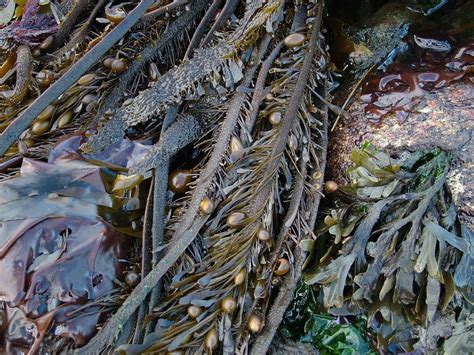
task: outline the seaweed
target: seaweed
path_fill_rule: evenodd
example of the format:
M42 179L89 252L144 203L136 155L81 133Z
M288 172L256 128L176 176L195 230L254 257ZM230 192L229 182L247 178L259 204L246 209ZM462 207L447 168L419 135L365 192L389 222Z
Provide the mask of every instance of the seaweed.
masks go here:
M8 349L17 351L27 346L34 352L65 349L71 346L82 346L96 333L98 325L106 315L116 309L128 292L124 280L129 265L124 258L130 258L129 248L141 232L140 178L124 180L117 170L126 166L128 153L139 150L136 144L123 143L106 151L100 156L81 156L76 152L84 136L74 136L60 142L51 152L48 163L24 158L20 175L0 182L0 251L1 279L0 294L3 313L2 336ZM113 166L112 162L122 164Z
M163 109L166 104L180 104L183 96L194 96L200 93L194 88L199 82L206 79L212 82L212 74L219 76L219 72L229 71L233 82L238 82L241 77L241 72L235 58L237 51L247 47L246 41L263 25L270 19L273 12L279 8L279 2L275 0L264 4L260 1L253 2L248 8L238 27L229 35L228 39L221 41L215 46L196 51L193 58L174 69L169 71L158 80L150 89L142 91L137 97L125 101L112 118L106 122L105 126L100 130L97 138L90 141L82 149L86 151L98 151L122 138L126 129L135 125L149 121ZM213 85L218 88L219 80Z
M296 288L293 300L286 312L284 320L280 327L280 334L286 339L290 339L302 343L310 343L314 345L321 354L332 354L336 353L347 354L373 354L377 353L374 347L373 336L370 332L366 317L362 315L354 316L340 316L326 313L322 310L317 311L319 302L317 292L311 287L302 282Z
M100 163L107 182L106 191L84 190L83 182L55 171L59 178L53 183L47 174L34 177L27 183L59 190L66 186L56 205L43 194L30 198L46 209L34 209L38 218L48 210L60 215L80 214L83 218L101 217L119 231L139 238L129 238L139 256L128 259L133 265L125 281L117 280L123 292L111 293L105 302L108 317L101 317L95 324L99 330L80 343L55 343L56 348L83 353L116 351L141 352L266 352L274 336L301 273L303 258L297 246L301 238L312 235L323 185L327 144L329 67L322 34L322 2L261 1L213 3L198 26L196 19L210 4L205 2L178 0L151 9L137 21L138 8L128 3L123 5L123 20L117 24L101 17L100 2L74 36L78 41L70 51L46 64L37 76L41 91L50 86L22 113L27 104L9 108L2 117L3 127L18 117L5 132L4 148L21 135L18 147L12 147L2 159L11 159L1 166L7 173L5 182L22 172L10 169L26 156L54 161L55 149L49 154L53 143L64 134L84 129L86 138L68 138L75 143L56 159L67 161L69 156L94 165L110 153L110 158ZM20 192L5 190L17 210L24 207ZM110 49L103 60L86 68L83 60L97 59L109 44ZM138 186L148 190L148 198L128 196ZM31 128L25 129L32 113L44 109ZM125 21L132 29L126 34L118 30ZM83 43L84 28L91 28L100 33L89 33ZM11 219L14 213L7 206L2 211ZM71 195L79 201L68 207ZM182 182L175 179L179 174L186 175ZM126 150L124 160L118 146ZM195 36L188 36L196 25ZM222 13L213 19L220 7ZM120 40L115 44L102 42Z
M354 166L348 170L350 185L341 188L340 194L318 230L318 236L315 242L305 241L303 246L311 251L304 277L306 284L320 286L323 294L324 306L331 311L344 308L353 312L363 312L367 309L370 324L377 329L379 347L386 348L391 341L407 351L411 351L415 348L436 349L438 338L449 338L456 321L445 321L457 306L456 295L466 292L466 280L454 284L455 275L464 273L471 254L470 241L456 217L446 182L450 159L450 155L439 149L421 152L403 152L396 156L387 155L366 143L361 150L352 152ZM418 335L420 341L415 343L416 335L414 329L425 325L430 336ZM439 331L441 322L448 322L443 331ZM469 298L464 298L464 307L469 307ZM327 242L329 249L320 249Z

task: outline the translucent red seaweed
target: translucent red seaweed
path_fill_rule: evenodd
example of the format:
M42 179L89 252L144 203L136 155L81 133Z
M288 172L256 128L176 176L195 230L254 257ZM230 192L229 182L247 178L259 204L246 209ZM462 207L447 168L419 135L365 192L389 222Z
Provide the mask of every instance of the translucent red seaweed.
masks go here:
M23 158L20 176L0 182L0 317L3 309L3 320L0 324L0 341L7 352L31 348L37 351L47 343L44 338L63 339L64 344L81 347L96 333L98 323L104 320L120 293L116 280L123 279L132 239L116 226L131 224L132 214L128 196L109 193L111 171L125 169L131 156L144 151L148 147L129 141L123 141L97 156L82 156L76 148L86 139L84 135L73 135L60 142L51 152L47 163Z

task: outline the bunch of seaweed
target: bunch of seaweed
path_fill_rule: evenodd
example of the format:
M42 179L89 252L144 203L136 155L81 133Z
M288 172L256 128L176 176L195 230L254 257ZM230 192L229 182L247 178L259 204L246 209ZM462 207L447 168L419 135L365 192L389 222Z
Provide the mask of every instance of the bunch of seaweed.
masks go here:
M250 351L265 354L277 329L300 274L303 261L297 242L313 233L324 175L327 143L327 88L331 78L321 30L322 3L318 1L213 1L159 1L151 7L153 1L145 0L136 5L132 3L113 5L100 1L89 14L79 11L80 26L76 32L64 33L63 26L59 26L61 33L45 43L34 60L39 88L17 106L8 105L1 119L4 130L0 139L0 151L7 166L5 178L19 174L12 166L28 155L44 160L60 136L81 129L86 135L81 154L95 158L121 142L140 141L150 148L136 151L115 181L126 192L138 185L140 189L149 187L144 211L139 221L128 222L143 225L141 237L133 242L140 259L133 269L135 281L117 300L108 319L101 318L98 334L86 344L58 343L55 349L83 346L76 352L94 353L117 348L129 352L145 351L212 352ZM62 45L60 36L71 39L72 45ZM151 185L140 183L151 175ZM55 61L44 61L54 55Z
M156 81L162 72L170 69L186 49L190 30L194 29L197 18L205 8L205 2L196 1L191 10L181 14L178 12L160 19L147 26L147 30L136 31L125 37L108 51L106 56L98 59L84 75L80 75L72 85L62 89L61 94L36 115L31 125L22 131L17 144L10 147L1 159L14 159L24 155L47 159L48 152L60 136L96 125L100 117L109 117L113 109L128 95L134 95ZM63 46L55 45L56 38L64 35L64 23L55 35L48 37L38 47L30 65L34 72L24 79L29 83L30 88L24 99L16 105L12 105L7 101L0 101L4 109L0 112L1 128L5 128L31 105L36 98L43 94L71 69L77 68L76 63L84 56L105 36L116 28L116 24L106 18L101 18L104 2L100 2L88 17L83 18L79 31L70 33L72 40ZM11 75L15 66L0 76L2 81L15 86L15 77ZM132 8L133 2L117 6L123 9L123 17ZM4 66L12 64L7 58ZM33 6L34 1L29 1L27 6ZM105 16L109 12L105 8Z
M267 348L286 308L271 310L271 291L282 282L282 276L288 276L295 261L294 247L303 233L311 233L312 228L306 224L319 198L317 193L324 172L325 137L326 121L316 107L314 92L324 85L325 73L324 53L315 56L318 47L321 13L319 6L296 5L292 27L296 33L292 35L285 27L280 28L282 4L268 2L264 5L255 3L249 6L240 25L223 42L197 53L190 61L163 76L152 88L142 93L113 118L127 125L132 124L138 107L142 107L140 120L147 120L149 102L156 103L152 112L159 112L161 101L172 99L172 104L179 107L188 93L179 91L179 85L208 88L218 102L222 102L221 88L232 88L225 79L224 86L218 83L230 73L233 82L240 81L241 90L235 91L217 120L204 116L202 112L209 112L209 94L185 115L178 116L162 135L151 153L140 159L132 169L135 174L155 166L155 184L163 173L158 169L169 166L170 146L168 132L182 132L182 126L196 122L213 132L197 143L205 156L193 170L197 176L186 195L176 201L177 213L172 213L167 226L161 222L160 240L152 242L159 248L164 234L167 251L159 262L97 336L81 352L108 346L133 312L162 277L163 290L151 292L150 313L145 319L146 325L157 324L146 335L142 344L124 345L119 348L126 351L235 351L247 349L253 336L266 329L269 335L258 337L252 351L258 352ZM221 67L218 61L208 62L218 54L226 56L230 53L245 55L239 61L244 68L242 75L232 61ZM250 33L262 33L263 27L271 28L275 39L266 34L254 38L250 46L247 42ZM259 62L263 63L253 90L249 89L257 72ZM276 314L276 321L265 324L266 313ZM193 131L188 130L182 140L187 144ZM155 294L167 295L159 302L153 299ZM305 22L307 11L315 16ZM106 125L101 132L110 132L111 126ZM185 79L174 86L175 78ZM274 50L265 57L269 46ZM251 54L250 59L245 54L249 49Z
M439 149L427 151L410 152L406 151L394 156L379 151L369 144L365 144L360 151L354 151L352 155L354 166L348 172L350 184L341 188L334 202L317 231L317 239L303 241L301 246L311 254L306 261L305 282L310 285L319 285L325 308L336 314L357 314L367 312L369 325L377 332L378 347L385 348L394 343L406 351L439 349L438 341L444 340L444 347L456 345L456 349L465 351L469 345L463 342L471 331L472 277L467 271L472 267L472 233L456 219L456 212L446 182L450 159L449 154Z

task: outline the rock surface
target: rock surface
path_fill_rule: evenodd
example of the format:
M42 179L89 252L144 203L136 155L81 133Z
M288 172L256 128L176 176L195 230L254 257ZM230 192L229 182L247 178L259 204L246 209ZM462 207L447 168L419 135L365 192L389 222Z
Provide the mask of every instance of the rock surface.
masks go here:
M472 171L474 164L474 144L473 140L474 122L474 86L471 78L431 93L427 93L411 112L402 121L397 113L392 113L383 118L380 123L373 124L364 115L364 103L358 99L352 106L350 111L351 121L341 123L336 129L331 137L332 145L329 153L330 179L343 183L346 169L351 165L350 158L351 151L365 141L392 152L399 151L406 148L412 151L438 147L453 154L452 166L448 180L461 220L472 229L474 228L474 178Z

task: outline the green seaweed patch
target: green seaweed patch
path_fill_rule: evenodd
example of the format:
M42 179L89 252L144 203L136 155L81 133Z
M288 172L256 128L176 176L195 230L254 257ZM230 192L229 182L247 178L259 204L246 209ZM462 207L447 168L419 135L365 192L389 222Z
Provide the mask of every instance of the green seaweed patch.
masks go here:
M365 316L353 316L349 317L337 316L326 313L317 313L317 301L315 295L314 289L301 283L296 290L293 301L285 315L285 319L280 329L280 334L286 338L304 343L311 343L315 346L321 354L342 354L346 355L355 354L377 354L372 345L372 335L368 332L367 319Z

